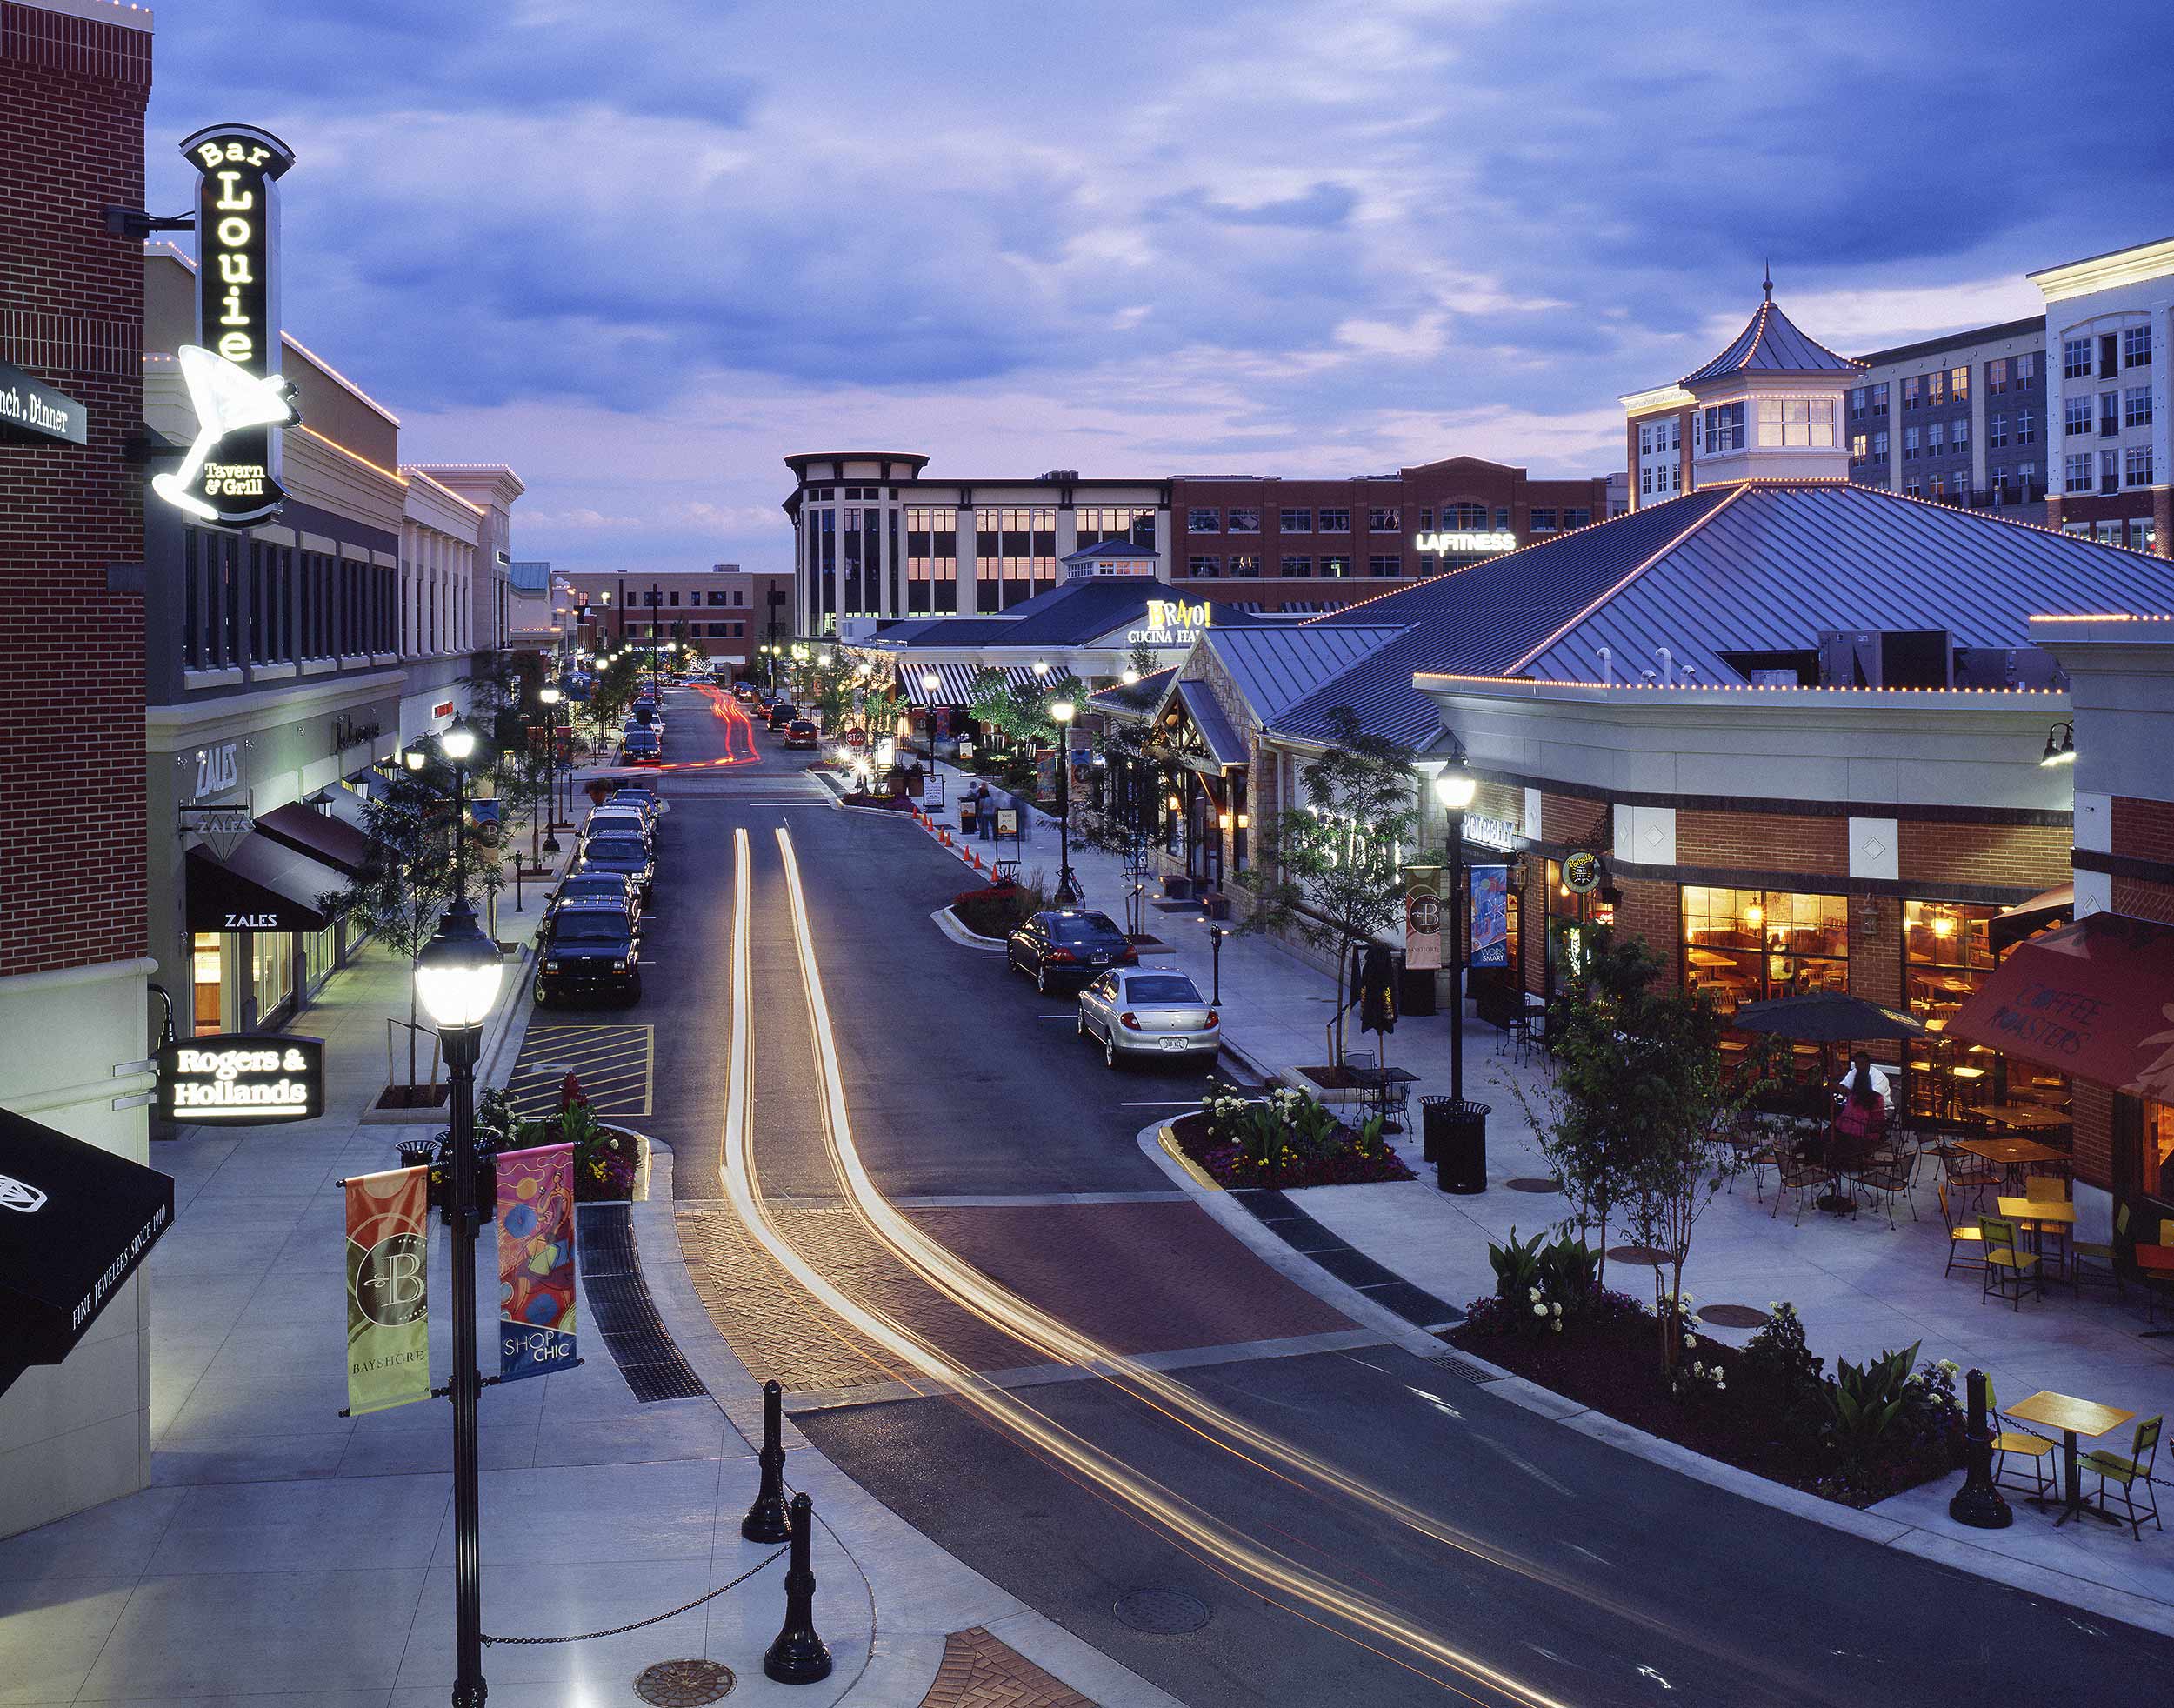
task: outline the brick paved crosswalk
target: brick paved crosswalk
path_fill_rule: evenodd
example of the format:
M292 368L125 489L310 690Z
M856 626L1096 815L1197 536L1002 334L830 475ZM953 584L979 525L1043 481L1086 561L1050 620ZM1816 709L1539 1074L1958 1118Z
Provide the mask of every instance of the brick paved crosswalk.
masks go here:
M937 1678L923 1699L920 1708L1097 1708L1095 1704L1018 1654L984 1628L978 1626L949 1634Z

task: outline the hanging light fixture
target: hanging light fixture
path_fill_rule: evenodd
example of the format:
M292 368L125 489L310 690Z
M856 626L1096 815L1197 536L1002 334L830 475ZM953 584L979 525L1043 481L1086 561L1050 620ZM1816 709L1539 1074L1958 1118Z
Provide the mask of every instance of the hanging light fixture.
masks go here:
M2054 724L2049 731L2040 762L2042 767L2050 768L2073 764L2076 757L2072 722L2064 721Z

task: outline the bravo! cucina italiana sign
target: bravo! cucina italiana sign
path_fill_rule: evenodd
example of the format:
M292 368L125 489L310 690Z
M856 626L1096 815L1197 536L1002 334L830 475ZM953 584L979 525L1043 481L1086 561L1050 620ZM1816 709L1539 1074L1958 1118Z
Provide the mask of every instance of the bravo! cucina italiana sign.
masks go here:
M324 1111L323 1044L321 1039L290 1035L227 1034L178 1040L162 1048L157 1057L157 1105L161 1114L178 1123L216 1124L264 1124L314 1118Z
M1211 624L1212 617L1210 603L1153 598L1145 601L1144 626L1130 630L1126 637L1128 644L1156 646L1189 645L1197 639L1201 631Z
M176 357L197 420L197 433L177 469L155 475L150 484L160 497L197 519L217 526L241 527L270 517L283 504L277 430L299 420L280 367L281 339L277 284L278 211L277 181L294 163L293 152L271 133L247 124L208 127L184 140L182 151L200 174L196 217L198 243L197 343L181 346Z

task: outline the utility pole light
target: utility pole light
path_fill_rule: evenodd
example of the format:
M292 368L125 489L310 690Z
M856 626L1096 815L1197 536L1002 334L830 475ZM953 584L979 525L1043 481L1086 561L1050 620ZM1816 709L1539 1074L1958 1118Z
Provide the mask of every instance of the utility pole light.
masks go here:
M1058 727L1060 769L1059 774L1060 873L1054 899L1063 905L1077 905L1080 898L1077 885L1069 863L1069 813L1070 786L1070 767L1069 732L1077 709L1070 699L1059 699L1050 704L1049 713Z
M1460 770L1444 770L1433 779L1433 791L1447 813L1446 838L1449 871L1451 995L1451 1097L1463 1100L1464 932L1463 818L1476 796L1477 780Z

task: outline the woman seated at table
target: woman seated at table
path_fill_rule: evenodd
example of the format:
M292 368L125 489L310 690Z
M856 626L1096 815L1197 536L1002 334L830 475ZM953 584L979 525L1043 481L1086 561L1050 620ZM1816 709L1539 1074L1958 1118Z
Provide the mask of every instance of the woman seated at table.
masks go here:
M1872 1067L1868 1056L1860 1051L1853 1058L1853 1071L1844 1084L1844 1095L1834 1118L1836 1155L1838 1159L1857 1158L1874 1150L1884 1135L1888 1112L1884 1076Z

